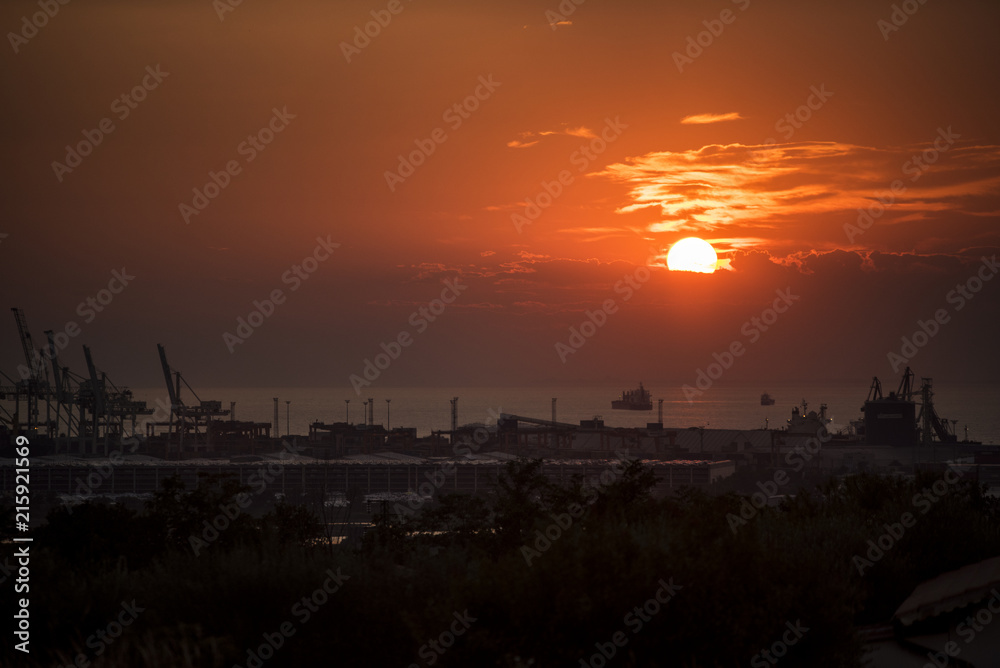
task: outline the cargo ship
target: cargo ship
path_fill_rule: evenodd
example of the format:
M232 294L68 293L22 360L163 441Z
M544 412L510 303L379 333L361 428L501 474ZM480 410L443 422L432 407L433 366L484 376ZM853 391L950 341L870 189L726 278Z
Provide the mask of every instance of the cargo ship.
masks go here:
M827 404L821 404L819 414L815 411L808 411L808 404L804 398L801 404L801 413L798 407L793 407L791 416L787 421L787 432L791 434L803 434L814 435L818 433L820 429L829 429L832 424L832 418L828 418L826 414L827 408Z
M775 405L775 399L771 397L768 393L765 392L761 395L760 400L760 405L765 406Z
M626 390L622 392L619 399L612 401L612 409L633 410L652 410L652 399L651 395L643 386L641 381L637 390Z

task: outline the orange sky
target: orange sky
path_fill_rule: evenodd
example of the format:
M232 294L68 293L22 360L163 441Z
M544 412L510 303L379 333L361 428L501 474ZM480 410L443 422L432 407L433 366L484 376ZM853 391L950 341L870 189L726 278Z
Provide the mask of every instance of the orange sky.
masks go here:
M138 386L160 382L154 343L165 343L177 365L207 385L345 385L388 342L407 332L414 340L376 382L439 385L660 378L684 383L734 341L748 342L742 327L788 288L802 297L751 345L727 378L861 378L893 374L888 354L940 307L954 317L912 361L919 374L959 379L994 378L1000 369L991 331L1000 319L1000 282L988 283L959 311L947 297L1000 248L1000 119L996 89L1000 6L986 1L928 2L891 31L892 2L585 2L557 22L558 2L242 3L220 17L210 1L187 2L69 3L34 31L23 23L41 10L32 2L6 2L0 9L7 44L3 69L4 196L0 201L0 278L8 305L23 307L38 345L44 330L80 325L61 360L81 372L83 342L117 382ZM710 276L668 274L661 261L672 243L689 235L711 240L726 268ZM609 298L617 308L585 346L562 360L557 345ZM285 298L243 344L224 337L277 289ZM89 322L85 306L123 267L136 278ZM411 317L456 279L466 286L424 330ZM0 370L13 376L21 357L12 317L0 329ZM319 238L339 245L296 280L293 267L316 252ZM626 300L622 281L643 267L650 273ZM380 17L385 24L366 43L354 32ZM66 148L82 143L88 154L75 163ZM200 200L213 175L224 188ZM875 213L867 227L859 226L859 207ZM399 169L414 150L419 167Z

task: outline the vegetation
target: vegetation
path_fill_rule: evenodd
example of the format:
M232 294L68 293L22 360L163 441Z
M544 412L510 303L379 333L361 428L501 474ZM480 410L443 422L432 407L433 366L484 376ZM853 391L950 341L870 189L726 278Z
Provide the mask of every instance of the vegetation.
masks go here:
M502 666L605 665L593 656L615 651L607 666L742 666L782 637L788 622L808 629L781 662L789 666L860 666L863 659L857 627L887 620L920 580L1000 553L1000 508L973 483L922 476L914 480L864 475L832 480L745 519L748 497L686 490L668 499L652 499L653 472L637 463L624 463L603 478L557 486L541 474L541 461L510 462L491 496L444 495L418 512L389 503L360 543L330 546L315 515L304 507L281 504L263 515L241 507L248 490L225 478L208 477L193 491L172 480L139 512L97 502L52 512L36 536L31 563L32 652L28 663L7 644L0 652L2 665L189 666ZM876 560L869 543L891 530L898 534ZM113 626L129 605L142 612L122 627ZM901 534L893 528L907 512L915 519Z

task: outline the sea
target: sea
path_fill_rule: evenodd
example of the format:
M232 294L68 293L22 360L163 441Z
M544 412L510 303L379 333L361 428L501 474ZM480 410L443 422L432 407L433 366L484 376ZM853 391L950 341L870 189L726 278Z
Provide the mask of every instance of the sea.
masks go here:
M638 388L603 384L543 387L367 387L359 396L352 387L275 388L197 388L199 399L220 401L225 410L235 401L235 420L274 423L274 399L278 401L278 435L306 435L312 422L364 422L365 401L373 401L373 422L390 428L405 427L416 428L418 436L427 436L433 431L451 429L451 400L457 397L458 424L494 424L501 413L546 420L552 419L552 399L556 400L556 421L576 424L600 416L607 427L642 427L657 420L657 399L663 399L663 424L669 428L699 427L737 429L784 428L794 406L818 411L825 403L827 416L832 419L833 430L846 429L851 421L858 419L869 391L869 382L771 382L766 384L720 383L693 397L675 383L643 382L653 397L653 411L612 410L610 403L624 391ZM986 444L1000 444L1000 383L952 384L935 381L933 401L939 417L957 421L954 427L961 441L966 438ZM169 405L165 388L132 389L136 399L147 401L150 407ZM766 391L776 404L762 407L759 396ZM197 401L185 387L182 398L189 406ZM896 387L882 386L885 394Z

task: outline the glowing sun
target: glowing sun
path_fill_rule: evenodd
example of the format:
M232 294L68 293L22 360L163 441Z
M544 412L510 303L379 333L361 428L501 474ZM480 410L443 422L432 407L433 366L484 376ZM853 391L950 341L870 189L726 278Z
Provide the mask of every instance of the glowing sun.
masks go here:
M670 271L687 271L703 273L712 273L716 270L717 256L715 249L708 242L696 237L689 237L676 242L671 248L667 256L667 266Z

